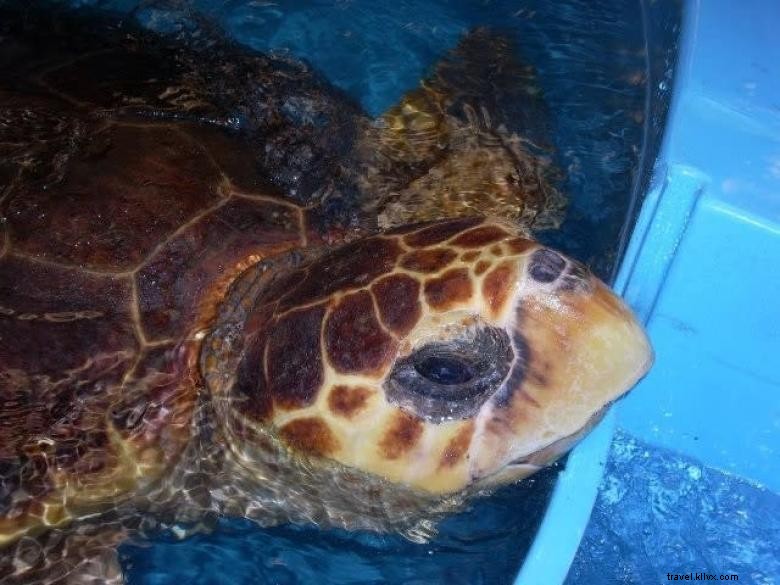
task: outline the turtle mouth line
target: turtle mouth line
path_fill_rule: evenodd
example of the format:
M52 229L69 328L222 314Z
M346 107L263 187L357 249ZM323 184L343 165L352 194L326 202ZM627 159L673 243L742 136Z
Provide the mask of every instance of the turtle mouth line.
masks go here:
M536 465L530 462L530 455L523 455L512 460L506 464L506 467L512 467L525 466L532 465L536 467Z

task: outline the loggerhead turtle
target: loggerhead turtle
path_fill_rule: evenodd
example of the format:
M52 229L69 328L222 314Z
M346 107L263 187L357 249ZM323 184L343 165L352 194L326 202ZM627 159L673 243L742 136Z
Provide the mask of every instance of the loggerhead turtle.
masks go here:
M286 521L403 533L424 540L432 522L471 494L525 477L564 453L597 422L606 405L628 391L650 366L652 353L642 329L617 297L580 264L531 240L527 229L555 226L563 201L551 185L555 172L537 142L513 128L509 117L531 127L533 115L517 116L518 103L538 108L530 71L516 62L508 41L485 30L473 31L435 70L430 78L378 121L368 120L357 106L300 62L252 53L225 41L203 23L179 38L152 34L128 23L6 4L0 10L0 152L0 559L0 578L11 582L120 581L112 546L149 528L195 526L225 514L245 516L264 524Z

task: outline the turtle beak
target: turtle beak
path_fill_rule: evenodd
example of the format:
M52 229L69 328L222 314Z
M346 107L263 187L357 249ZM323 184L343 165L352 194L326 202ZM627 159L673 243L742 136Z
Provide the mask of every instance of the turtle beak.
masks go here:
M470 458L472 479L494 476L499 483L526 476L565 453L598 422L608 406L627 392L646 374L653 362L653 352L646 334L631 312L611 290L592 275L586 273L577 275L576 287L569 282L557 287L531 287L521 292L512 326L516 357L509 379L514 380L512 387L505 388L505 400L488 402L478 416L475 437Z

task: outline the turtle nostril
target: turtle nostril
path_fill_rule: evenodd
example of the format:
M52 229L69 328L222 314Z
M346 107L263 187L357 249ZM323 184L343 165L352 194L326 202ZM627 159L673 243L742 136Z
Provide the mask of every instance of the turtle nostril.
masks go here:
M418 363L415 364L415 368L421 376L438 384L445 385L456 385L465 383L472 379L476 374L472 366L464 361L455 356L435 355L426 357Z
M558 253L546 248L542 248L534 252L530 260L530 267L529 272L532 278L538 282L545 283L550 283L556 280L561 274L566 266L566 260Z

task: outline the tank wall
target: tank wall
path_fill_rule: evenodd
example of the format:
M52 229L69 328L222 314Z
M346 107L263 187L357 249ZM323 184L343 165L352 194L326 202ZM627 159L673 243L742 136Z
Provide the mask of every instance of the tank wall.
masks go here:
M667 271L655 296L645 295L651 336L657 352L656 365L644 382L619 407L618 423L633 434L653 444L677 450L704 463L780 490L780 458L777 453L780 433L779 378L776 365L780 339L780 305L777 301L780 278L775 268L780 257L780 116L776 97L780 94L780 54L773 25L780 19L780 6L772 2L737 3L717 1L687 4L684 54L664 150L660 160L652 198L660 200L670 219L657 222L658 234L675 222L678 226Z

